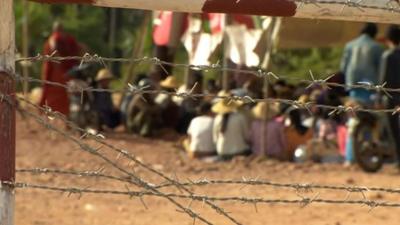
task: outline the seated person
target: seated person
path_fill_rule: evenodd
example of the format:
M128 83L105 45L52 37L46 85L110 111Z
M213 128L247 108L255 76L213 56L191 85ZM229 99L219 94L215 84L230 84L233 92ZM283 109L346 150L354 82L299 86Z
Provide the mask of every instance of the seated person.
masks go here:
M156 126L160 123L159 120L159 109L155 103L153 98L151 94L146 93L142 94L137 94L133 96L132 100L128 103L127 110L127 119L126 123L127 129L131 132L137 133L141 136L145 137L149 137L154 135ZM150 80L145 78L138 83L138 87L147 91L153 90L152 84Z
M175 129L178 123L179 117L179 107L173 102L172 97L172 96L166 93L161 93L157 95L155 99L155 103L157 104L160 109L162 125L165 127ZM162 91L169 92L169 93L176 92L176 88L178 88L178 83L175 77L171 75L172 76L169 76L164 80L159 83L159 84L162 89Z
M196 107L201 104L202 98L184 98L177 96L173 96L173 100L179 107L179 121L176 128L177 132L181 134L186 134L187 130L192 119L197 116ZM187 85L182 85L180 89L178 89L178 93L186 93L190 92L192 94L202 94L203 89L202 86L203 81L202 74L197 71L191 71L191 75L189 81Z
M283 159L284 153L285 148L286 150L286 142L284 132L284 125L276 120L276 117L279 111L279 104L272 104L269 108L268 115L267 112L267 106L265 102L259 102L252 110L252 114L255 119L252 123L250 134L250 141L252 145L252 150L255 155L267 155L271 157L279 159ZM266 140L262 141L263 137Z
M99 127L101 131L103 125L112 129L116 127L120 124L120 117L121 119L120 112L114 106L112 100L111 93L106 91L94 92L94 108L97 112L99 117ZM114 77L108 69L103 69L98 72L95 80L97 83L97 88L106 89L110 88L109 84Z
M200 116L195 117L190 123L187 133L188 134L188 138L184 140L184 147L187 152L191 158L200 158L202 157L216 155L215 147L213 142L213 138L212 134L213 130L213 116L211 112L211 104L207 102L203 102L198 109Z
M212 111L217 114L217 115L214 121L213 128L213 139L216 146L216 150L221 159L228 160L235 156L242 155L248 156L251 152L247 139L248 139L249 126L247 121L244 115L238 112L237 113L237 108L241 105L238 101L220 100L212 106Z
M284 131L285 133L285 137L287 141L284 157L285 160L293 161L294 157L294 153L297 148L301 145L303 145L307 144L307 142L313 138L313 130L304 126L302 123L300 111L301 110L290 107L292 108L287 109L286 113L288 117L290 122L289 126L286 127Z

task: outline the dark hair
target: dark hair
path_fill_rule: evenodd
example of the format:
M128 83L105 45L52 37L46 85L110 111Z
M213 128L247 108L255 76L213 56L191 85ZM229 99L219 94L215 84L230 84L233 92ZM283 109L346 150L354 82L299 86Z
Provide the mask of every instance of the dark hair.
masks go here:
M221 133L225 133L226 130L228 125L230 115L232 114L229 113L227 113L223 115L222 125L221 126L220 131Z
M148 76L146 73L140 73L136 75L134 82L134 84L137 84L135 85L139 84L140 81L149 77Z
M365 25L361 31L362 34L366 34L373 38L377 35L378 31L377 25L374 23L369 23L365 24Z
M199 105L198 110L199 114L204 115L210 112L211 110L211 103L207 102L203 102Z
M386 38L392 42L396 45L399 45L400 43L400 27L397 25L393 25L389 26L386 32Z
M296 131L302 135L306 133L308 129L307 127L303 126L301 119L300 111L297 109L291 109L289 112L289 117L292 125L295 127Z

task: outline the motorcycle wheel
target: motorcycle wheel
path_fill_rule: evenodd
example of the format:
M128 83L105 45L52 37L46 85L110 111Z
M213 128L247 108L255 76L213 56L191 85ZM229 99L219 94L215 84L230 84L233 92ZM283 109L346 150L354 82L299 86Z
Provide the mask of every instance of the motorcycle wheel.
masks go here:
M353 136L353 148L355 156L356 161L358 164L365 172L374 173L378 171L382 168L383 164L383 159L382 150L377 143L374 142L373 137L373 127L367 124L359 124L356 129Z

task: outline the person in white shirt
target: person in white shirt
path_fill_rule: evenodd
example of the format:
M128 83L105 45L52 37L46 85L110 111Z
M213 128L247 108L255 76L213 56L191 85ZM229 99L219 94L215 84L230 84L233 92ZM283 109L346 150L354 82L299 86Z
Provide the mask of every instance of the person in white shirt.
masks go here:
M211 104L207 102L203 102L199 107L200 116L195 117L190 123L189 127L187 131L188 137L184 142L185 149L191 158L200 158L208 156L216 155L216 153L212 135L213 125L213 117L211 111Z
M236 111L240 104L240 103L234 101L220 100L212 107L212 111L217 114L217 115L214 121L213 130L213 139L216 146L217 154L223 159L229 159L237 155L250 155L251 151L248 143L249 129L249 125L244 115Z

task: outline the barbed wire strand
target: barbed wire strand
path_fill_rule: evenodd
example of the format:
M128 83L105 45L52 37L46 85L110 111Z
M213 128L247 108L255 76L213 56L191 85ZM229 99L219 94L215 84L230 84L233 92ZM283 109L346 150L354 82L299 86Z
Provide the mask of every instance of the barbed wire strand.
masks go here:
M113 150L119 154L117 158L123 156L128 159L144 168L153 173L161 177L174 184L179 190L183 190L190 194L194 194L188 189L159 171L152 168L144 163L140 160L135 157L131 155L125 150L120 149L102 140L104 137L103 135L99 134L94 135L79 127L75 124L67 119L65 116L60 113L51 110L51 108L38 106L24 98L25 102L26 102L40 110L49 118L57 118L64 122L70 127L75 130L84 133L83 137L89 137L107 147ZM79 145L82 148L89 148L90 151L94 150L87 145L79 141L79 139L73 138L69 136L64 132L56 128L39 117L25 110L21 110L28 114L28 116L32 117L38 122L45 126L49 129L49 125L51 128L51 130L55 131ZM143 181L139 178L128 171L125 170L105 157L96 151L94 155L98 156L110 164L114 167L130 176L132 176L136 182L150 190L158 191L155 189L150 184ZM242 224L232 217L220 207L209 201L205 201L205 203L215 210L218 213L224 216L236 224ZM192 218L198 218L202 221L208 223L204 218L200 219L199 215L189 211L188 213L193 216L196 216ZM179 207L183 210L186 208Z
M364 4L363 5L364 0L348 0L344 1L330 0L290 0L297 3L300 3L299 7L301 7L305 5L313 5L317 7L322 8L323 5L329 5L327 6L336 5L342 6L340 14L341 13L343 13L346 8L355 8L361 11L362 12L367 9L372 10L380 10L392 13L400 13L400 8L399 10L400 3L396 0L387 0L385 6L370 5ZM330 12L326 12L327 15L330 15Z
M101 159L108 164L119 171L127 175L132 178L137 186L151 191L155 193L161 194L161 192L153 187L152 185L145 181L141 178L133 173L127 170L120 166L108 157L100 153L99 150L94 148L87 144L82 142L80 138L76 138L72 135L56 127L50 123L39 116L26 110L20 108L16 108L20 111L48 129L60 135L70 141L78 145L80 149L93 155ZM166 199L175 205L184 212L194 219L194 218L198 219L207 224L211 225L212 223L200 215L196 213L190 209L185 207L174 199L167 196L165 196ZM0 99L7 102L13 107L17 107L13 101L9 96L0 93ZM99 136L95 136L97 137L92 140L97 140ZM130 154L124 151L126 155ZM142 165L148 166L142 163Z
M312 113L311 107L317 107L315 108L330 110L329 116L330 115L345 113L365 112L370 113L390 113L393 115L400 113L400 108L398 107L383 109L366 108L358 105L352 106L338 105L336 106L332 105L318 104L312 101L307 102L303 102L296 100L285 99L279 98L264 98L258 99L247 95L243 96L233 95L223 96L216 94L199 94L188 92L183 92L177 91L173 92L160 90L148 90L140 88L134 87L129 90L125 91L134 95L152 94L153 95L162 94L184 98L189 98L196 99L205 97L210 98L214 98L228 100L228 102L237 101L241 101L245 103L254 103L261 102L276 103L280 103L300 109L306 109L311 115ZM78 91L79 92L91 91L96 92L107 92L111 93L118 92L122 92L122 90L105 89L97 88L83 88ZM60 83L43 81L36 79L35 78L35 82L39 82L57 86L69 89L68 85L65 85ZM21 97L16 97L20 100L26 102L27 100ZM31 81L31 78L27 79Z
M368 188L348 187L339 187L329 186L315 185L315 188L329 188L339 190L345 190L349 192L359 192L363 193L363 192L368 190ZM303 189L307 189L307 185L300 185L278 184L274 183L260 182L265 185L270 184L276 186L287 187L291 187L297 189L295 190ZM188 185L188 183L180 183L174 180L173 180L162 174L162 177L166 177L168 181L169 180L173 182L168 185L180 186L181 187ZM231 182L229 181L216 181L216 183L220 182L221 183L232 183L236 182L238 184L254 184L257 182L255 181L247 181L242 182L236 181ZM393 193L397 193L398 191L393 189L381 188L379 188L380 191L385 191ZM376 202L367 201L367 202L371 204L376 205ZM157 187L151 186L155 188L160 188L165 186L162 185ZM383 204L378 203L379 206L386 206L385 204L381 205ZM213 199L205 199L206 202ZM204 181L199 181L204 184L206 181L202 180ZM189 182L192 184L197 184L194 182ZM158 174L161 172L157 171L155 172ZM189 194L193 196L193 193L189 193ZM326 203L330 201L322 201ZM379 189L377 188L373 190L377 190ZM127 158L131 157L128 153L129 157ZM365 205L365 200L363 202ZM151 168L151 170L155 170L153 169ZM115 148L114 146L111 147ZM201 183L196 183L199 184ZM297 203L299 202L298 200Z
M38 189L52 191L56 191L64 193L68 193L68 195L77 194L80 198L84 193L99 194L123 195L133 197L153 196L167 198L187 199L202 202L207 201L232 202L236 202L250 204L257 204L261 203L268 204L274 204L278 203L287 204L299 204L304 207L313 203L338 204L365 205L371 208L371 209L379 207L391 207L398 208L400 207L400 203L377 201L365 199L355 200L344 200L324 199L318 198L319 193L312 198L303 196L298 196L302 199L276 199L256 198L232 196L221 197L217 196L199 195L194 195L192 194L188 195L172 193L167 193L147 191L140 191L142 192L134 191L106 190L74 187L59 187L26 183L16 182L15 183L6 181L1 184L10 185L16 188L25 188Z
M312 70L309 70L310 80L291 76L279 75L273 72L267 72L261 69L240 69L225 67L223 67L218 63L210 65L199 65L176 63L169 62L160 60L155 57L150 58L146 57L136 59L124 58L119 58L101 57L97 55L91 55L85 52L84 56L70 56L64 57L49 55L43 55L39 54L34 57L19 58L15 62L32 61L32 62L39 61L61 62L68 60L78 60L82 63L94 62L102 64L105 62L149 62L159 66L183 67L189 69L203 71L217 70L223 72L233 72L236 74L247 74L255 76L259 78L273 78L277 80L282 79L290 80L307 83L309 88L314 85L329 87L338 87L348 89L353 89L357 88L372 91L382 92L386 94L389 93L400 93L400 88L388 88L386 83L376 85L368 82L362 82L354 84L341 84L329 81L334 75L331 74L322 79L316 79L313 77ZM47 82L47 84L61 86L59 83L44 81L32 78L26 78L23 76L15 75L16 79L20 80L24 80L28 82ZM103 91L100 89L92 89L92 91ZM123 92L127 90L120 90L117 92ZM65 88L69 88L64 86L63 86Z
M247 178L243 177L242 180L210 180L208 179L190 180L186 182L179 182L181 186L200 186L198 187L213 185L235 185L258 186L271 186L275 188L290 188L294 189L299 192L312 192L317 189L321 189L337 191L344 191L352 193L357 192L383 192L393 194L400 194L400 188L374 187L350 186L341 185L343 186L326 185L307 183L282 183L264 180L261 180L257 178ZM17 173L47 174L59 174L76 176L81 177L97 177L120 181L123 182L132 183L131 179L117 177L115 176L103 174L100 169L95 171L75 171L55 169L45 168L35 168L31 169L17 169ZM158 189L163 188L174 186L174 184L170 183L164 183L159 185L151 184L154 188Z

